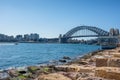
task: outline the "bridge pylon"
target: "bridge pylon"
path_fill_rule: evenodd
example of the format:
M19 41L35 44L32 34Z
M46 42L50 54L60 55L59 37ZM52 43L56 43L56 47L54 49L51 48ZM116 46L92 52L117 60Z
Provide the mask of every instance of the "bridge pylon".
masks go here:
M67 43L67 38L62 36L62 34L60 34L59 37L59 43Z

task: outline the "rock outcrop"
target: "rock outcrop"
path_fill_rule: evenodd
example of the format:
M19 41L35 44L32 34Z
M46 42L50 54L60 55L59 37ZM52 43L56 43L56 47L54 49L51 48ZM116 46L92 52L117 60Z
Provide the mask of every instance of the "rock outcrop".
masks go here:
M73 80L61 74L57 73L50 73L52 74L48 74L44 75L46 74L41 75L37 78L34 80Z
M98 67L100 68L96 68L95 75L96 77L100 77L108 79L120 80L120 68L106 67Z

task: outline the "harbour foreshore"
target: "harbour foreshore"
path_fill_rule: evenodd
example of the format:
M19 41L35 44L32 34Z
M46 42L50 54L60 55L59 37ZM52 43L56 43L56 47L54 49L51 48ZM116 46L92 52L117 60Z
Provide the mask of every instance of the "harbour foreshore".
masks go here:
M30 66L22 68L23 67L16 68L0 71L0 80L120 80L120 47L118 47L114 49L104 50L95 51L88 54L82 56L82 57L71 60L70 59L69 57L62 57L64 58L58 61L65 63L63 64L56 64L56 62L52 62L55 64L44 65ZM70 61L68 62L67 62L69 59Z

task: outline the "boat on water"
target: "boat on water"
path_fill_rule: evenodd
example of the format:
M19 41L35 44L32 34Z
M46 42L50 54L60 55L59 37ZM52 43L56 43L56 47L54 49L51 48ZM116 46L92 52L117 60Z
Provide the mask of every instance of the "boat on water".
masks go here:
M18 45L17 41L15 44L16 45Z
M108 42L105 42L101 44L101 48L104 49L113 49L117 47L117 43L115 42L110 42L112 43Z
M112 49L116 48L118 43L118 39L117 38L113 38L109 37L110 38L104 38L100 39L101 41L100 40L101 49Z
M114 45L110 45L106 44L107 45L101 45L101 48L104 49L113 49L117 47L117 45L113 44Z

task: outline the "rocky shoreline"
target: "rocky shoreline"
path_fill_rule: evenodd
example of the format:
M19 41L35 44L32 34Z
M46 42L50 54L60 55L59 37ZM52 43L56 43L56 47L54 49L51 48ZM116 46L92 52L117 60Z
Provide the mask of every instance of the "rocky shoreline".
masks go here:
M101 50L92 52L81 57L76 59L72 60L68 57L62 57L64 58L58 61L66 64L57 64L57 62L55 61L51 62L55 64L43 65L32 66L24 67L25 68L20 67L15 69L10 69L2 71L0 71L0 80L120 80L120 47L115 48L117 49L105 50Z

